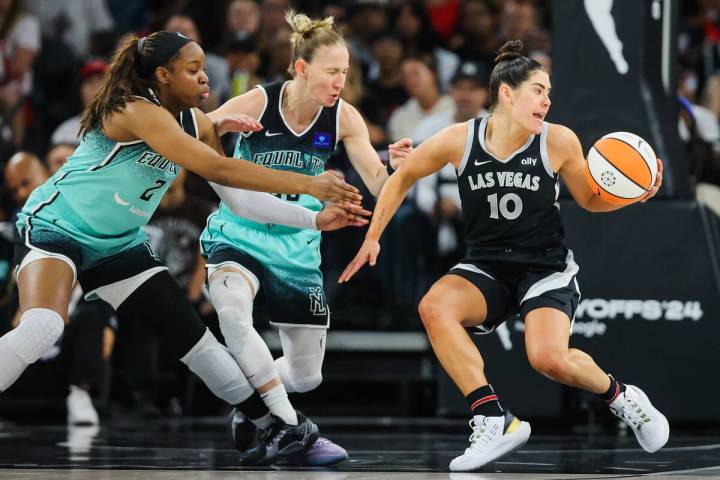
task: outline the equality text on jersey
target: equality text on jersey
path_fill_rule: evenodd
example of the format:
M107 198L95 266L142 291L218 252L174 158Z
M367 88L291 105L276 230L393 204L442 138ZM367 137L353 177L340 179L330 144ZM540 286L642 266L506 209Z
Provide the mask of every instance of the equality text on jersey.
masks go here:
M144 151L136 161L136 163L140 164L163 171L167 171L174 175L178 175L180 167L176 164L170 161L161 155L151 151Z
M470 189L474 191L485 188L497 187L511 187L533 191L538 191L540 184L540 177L538 176L522 172L502 171L490 171L467 176L470 185Z
M314 156L310 157L306 165L305 160L308 156L299 151L289 150L278 150L269 152L255 153L253 156L254 163L267 167L286 167L300 169L306 169L313 171L324 169L324 161Z

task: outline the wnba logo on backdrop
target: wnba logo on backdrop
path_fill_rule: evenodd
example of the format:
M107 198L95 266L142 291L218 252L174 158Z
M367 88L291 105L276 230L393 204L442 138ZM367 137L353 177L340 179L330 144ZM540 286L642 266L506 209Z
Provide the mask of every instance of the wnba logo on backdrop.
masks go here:
M322 288L320 287L311 287L309 296L310 304L310 310L313 315L319 316L323 316L328 314L328 310L323 293Z

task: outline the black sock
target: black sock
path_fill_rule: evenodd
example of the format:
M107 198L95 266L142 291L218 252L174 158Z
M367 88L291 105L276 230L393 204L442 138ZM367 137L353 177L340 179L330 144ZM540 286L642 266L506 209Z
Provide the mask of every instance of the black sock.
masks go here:
M258 419L266 415L270 412L267 406L257 392L253 392L253 394L245 400L235 406L241 413L251 420Z
M503 416L504 412L495 393L490 384L489 384L473 391L466 397L470 406L471 411L473 415L494 416Z
M601 399L608 403L610 403L616 399L618 395L626 390L626 386L622 383L614 379L612 375L608 375L610 379L610 386L608 390L604 393L598 395Z

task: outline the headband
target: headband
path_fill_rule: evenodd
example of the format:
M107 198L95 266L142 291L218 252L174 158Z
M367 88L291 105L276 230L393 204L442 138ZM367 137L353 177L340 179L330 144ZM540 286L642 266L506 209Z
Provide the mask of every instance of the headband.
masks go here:
M148 38L147 36L140 39L137 46L138 66L139 73L142 78L146 78L150 77L158 66L163 66L184 46L193 40L177 32L169 31L161 31L153 34L151 39L152 47L150 54L143 57L143 49Z

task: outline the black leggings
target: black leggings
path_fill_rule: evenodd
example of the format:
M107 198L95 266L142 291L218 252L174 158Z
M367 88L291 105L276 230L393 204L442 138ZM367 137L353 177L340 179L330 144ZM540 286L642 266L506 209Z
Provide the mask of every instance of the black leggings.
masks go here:
M187 298L186 294L165 270L154 275L133 292L117 309L120 318L133 318L143 325L159 340L163 347L172 353L178 359L184 356L199 341L206 331L206 327Z

